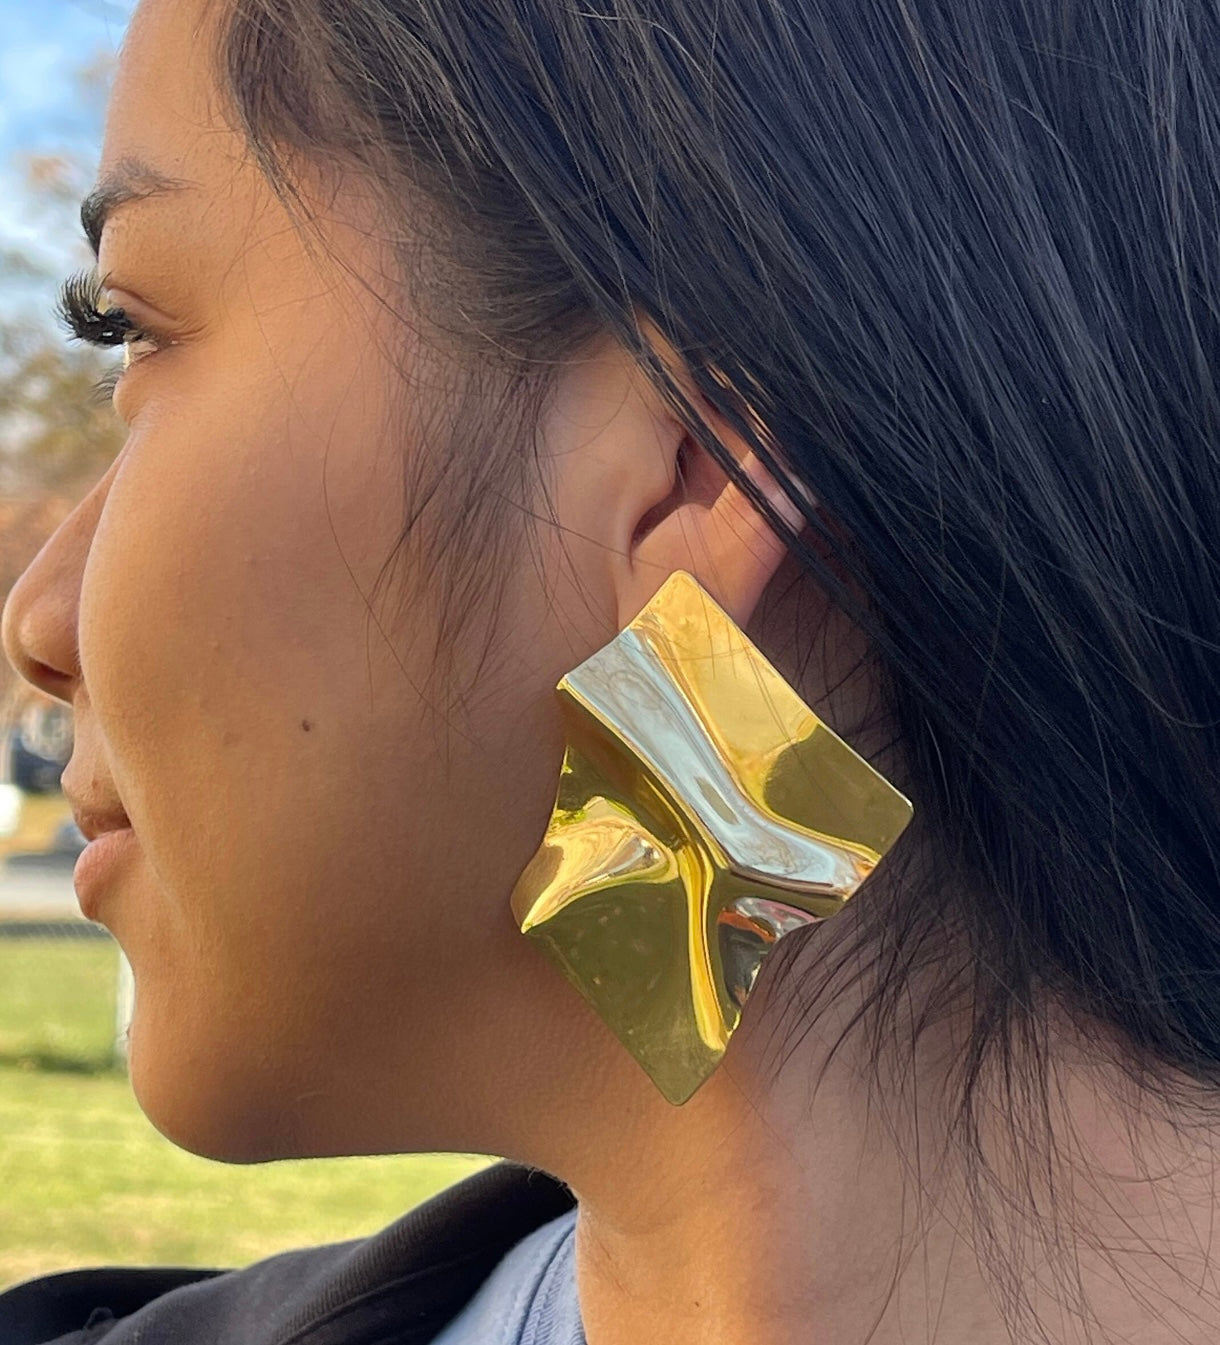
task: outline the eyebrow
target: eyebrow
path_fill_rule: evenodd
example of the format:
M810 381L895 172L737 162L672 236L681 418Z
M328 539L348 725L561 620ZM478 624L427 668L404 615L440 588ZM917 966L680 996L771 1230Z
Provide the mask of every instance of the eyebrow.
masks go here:
M142 161L128 158L121 161L101 179L83 200L80 212L81 225L95 257L99 255L103 230L110 215L119 207L132 201L143 200L185 190L192 184L169 178Z

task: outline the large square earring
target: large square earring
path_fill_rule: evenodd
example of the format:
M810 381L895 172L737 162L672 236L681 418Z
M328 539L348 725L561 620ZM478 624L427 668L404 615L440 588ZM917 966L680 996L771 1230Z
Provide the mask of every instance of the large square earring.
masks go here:
M686 1102L719 1064L766 955L785 934L836 913L878 865L913 816L910 802L822 722L689 573L676 572L620 635L563 678L557 687L567 738L556 802L542 845L515 885L510 904L520 927L561 969L673 1104Z

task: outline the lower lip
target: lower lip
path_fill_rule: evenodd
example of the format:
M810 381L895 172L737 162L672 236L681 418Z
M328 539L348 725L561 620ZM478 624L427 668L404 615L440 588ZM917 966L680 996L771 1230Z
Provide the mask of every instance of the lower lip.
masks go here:
M82 913L88 919L92 919L118 868L137 846L134 831L129 827L104 833L89 843L79 856L74 867L73 882Z

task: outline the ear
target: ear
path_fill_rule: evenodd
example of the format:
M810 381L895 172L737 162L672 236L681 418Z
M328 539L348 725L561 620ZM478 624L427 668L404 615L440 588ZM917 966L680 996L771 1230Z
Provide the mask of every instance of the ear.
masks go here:
M690 435L671 410L671 441L677 439L674 485L668 497L637 520L629 555L630 563L621 576L618 599L620 625L625 625L646 605L669 576L678 569L690 572L739 625L746 625L766 587L787 555L787 547L741 486ZM655 329L645 328L646 334L690 404L698 409L706 425L784 522L798 531L804 521L803 514L774 479L744 437L712 407L695 386L689 370ZM748 411L757 433L766 433L758 418ZM814 504L802 485L798 492Z
M680 569L691 573L738 624L744 626L787 553L787 547L741 487L698 445L692 445L679 477L680 496L657 519L655 510L633 551L632 562L619 594L619 618L625 626L647 603L670 575ZM709 426L785 522L797 530L805 520L753 453L727 425Z
M694 439L640 364L617 343L605 342L561 373L543 422L540 441L549 464L551 502L572 559L578 559L584 582L599 590L621 629L638 614L675 570L687 570L739 624L744 626L787 550L747 495ZM695 386L687 366L653 327L641 329L689 401L785 521L798 528L804 517L765 470L743 437L708 404Z

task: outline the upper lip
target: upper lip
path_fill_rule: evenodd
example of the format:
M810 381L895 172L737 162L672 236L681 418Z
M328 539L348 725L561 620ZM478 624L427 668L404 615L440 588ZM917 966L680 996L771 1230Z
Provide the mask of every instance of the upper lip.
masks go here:
M129 828L131 824L130 820L121 809L104 807L91 800L78 800L69 794L68 796L74 818L78 827L84 836L90 841L107 832Z

